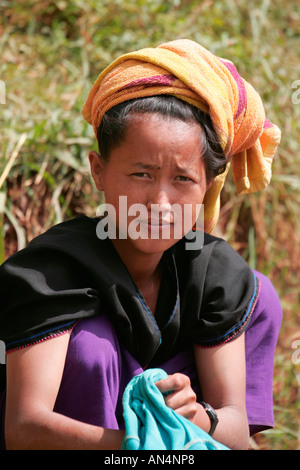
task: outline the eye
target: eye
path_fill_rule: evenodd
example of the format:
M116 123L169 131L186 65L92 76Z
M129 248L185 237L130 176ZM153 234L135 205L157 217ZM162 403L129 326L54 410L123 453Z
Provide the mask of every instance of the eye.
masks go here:
M151 176L148 173L144 172L136 172L138 173L134 173L131 175L139 178L148 178Z
M179 175L175 178L177 181L190 182L192 181L192 179L186 176L180 175Z

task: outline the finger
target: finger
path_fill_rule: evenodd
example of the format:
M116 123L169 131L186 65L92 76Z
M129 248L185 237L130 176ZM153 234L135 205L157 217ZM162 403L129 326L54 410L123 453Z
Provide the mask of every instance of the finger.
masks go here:
M178 390L174 390L164 395L165 403L170 407L175 410L176 410L182 407L187 406L193 405L196 401L196 395L192 388L188 386L181 388Z
M164 396L164 400L167 406L174 410L177 414L181 415L190 420L193 420L197 412L197 408L196 395L192 389L188 388L183 389Z
M185 405L180 407L172 408L176 413L186 418L187 419L192 421L194 418L197 412L197 404L195 403L187 405Z
M190 381L189 377L184 374L179 373L175 373L175 374L170 375L165 379L159 380L161 381L156 382L156 384L159 389L163 394L178 391L186 387L190 387Z
M172 382L171 376L167 377L169 378L163 379L161 380L155 383L155 384L162 394L164 394L169 393L173 391Z

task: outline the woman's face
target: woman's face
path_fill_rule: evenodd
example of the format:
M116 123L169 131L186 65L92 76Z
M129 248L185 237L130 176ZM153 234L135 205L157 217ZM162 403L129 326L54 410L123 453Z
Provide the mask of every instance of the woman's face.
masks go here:
M104 162L95 151L90 153L90 160L92 175L98 189L104 191L106 203L115 207L117 231L122 232L123 243L133 246L138 250L145 252L162 253L192 229L196 222L200 204L202 204L207 188L205 166L201 157L202 153L201 142L201 127L196 124L168 118L155 114L133 115L121 144L111 151L108 162ZM140 232L141 238L135 238L134 233ZM135 204L139 204L140 211L136 212L138 208Z

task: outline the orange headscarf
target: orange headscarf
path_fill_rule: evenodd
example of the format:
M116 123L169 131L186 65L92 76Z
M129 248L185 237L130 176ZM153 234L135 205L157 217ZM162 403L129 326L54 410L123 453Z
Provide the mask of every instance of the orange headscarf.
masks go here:
M220 206L220 196L231 161L236 190L238 194L254 192L266 187L270 183L272 159L281 137L279 128L266 119L263 105L260 97L253 87L240 76L232 62L219 58L195 42L186 39L169 42L155 48L148 48L123 55L117 59L100 74L93 86L82 111L84 118L93 126L96 133L104 113L117 104L136 98L164 94L173 95L194 105L210 116L225 153L231 157L225 172L216 177L204 199L205 217L205 231L210 232L218 221Z

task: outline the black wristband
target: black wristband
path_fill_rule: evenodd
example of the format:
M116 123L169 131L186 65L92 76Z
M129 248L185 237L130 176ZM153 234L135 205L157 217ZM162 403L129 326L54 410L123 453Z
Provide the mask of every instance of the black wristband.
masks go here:
M210 429L208 433L211 437L212 436L214 432L219 421L218 418L216 411L208 404L202 401L198 402L202 405L206 412L210 420L211 424L211 425Z

